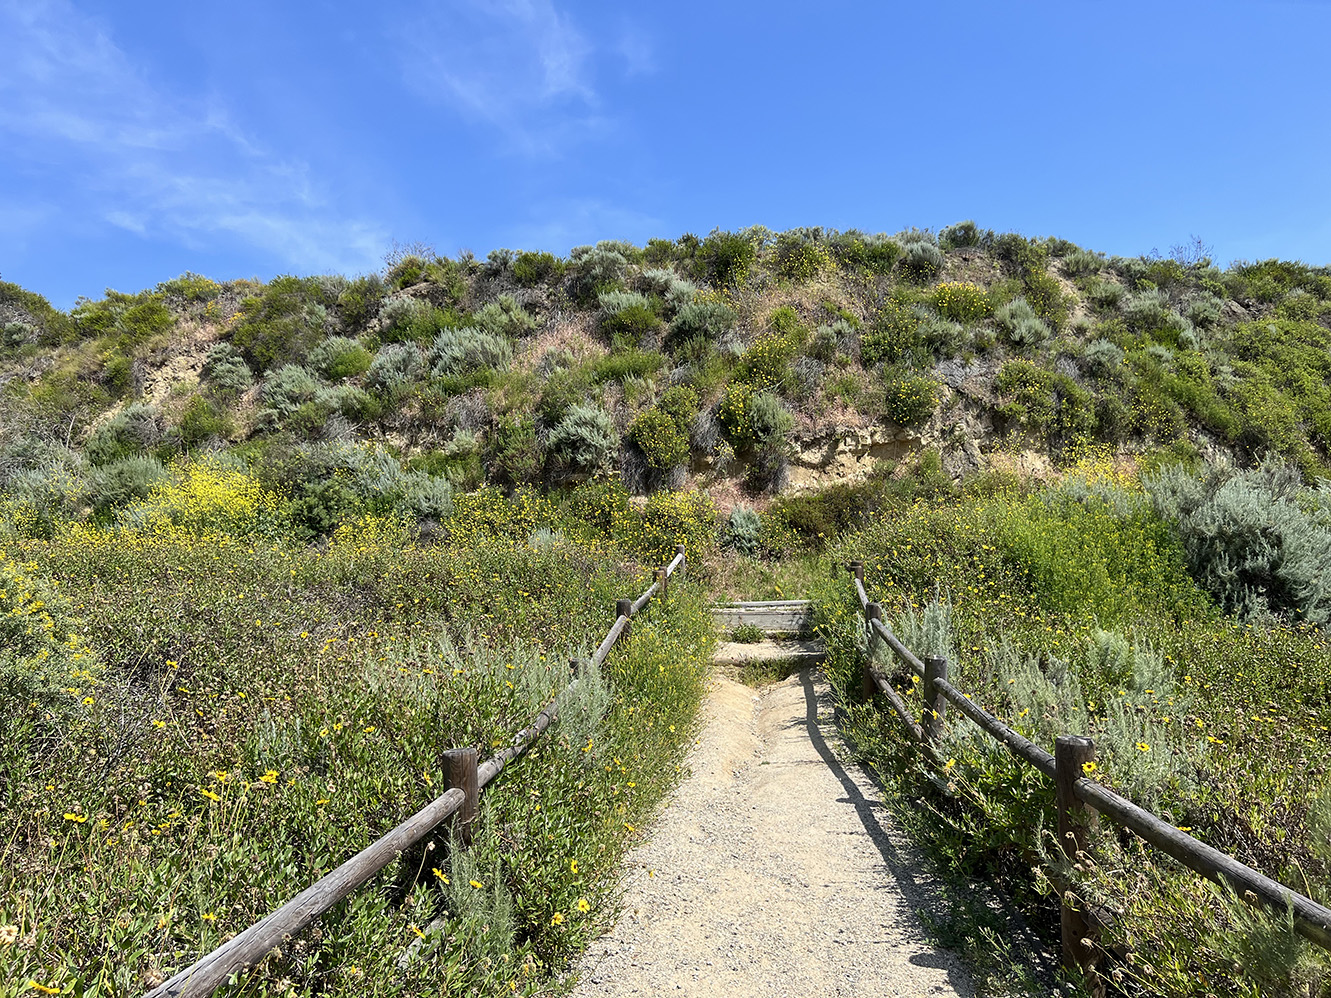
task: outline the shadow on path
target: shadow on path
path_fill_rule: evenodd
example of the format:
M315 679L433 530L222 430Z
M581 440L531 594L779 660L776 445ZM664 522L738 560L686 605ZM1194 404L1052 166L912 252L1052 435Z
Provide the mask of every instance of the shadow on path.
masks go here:
M901 852L888 829L892 817L885 803L866 798L860 786L843 765L825 739L818 718L820 704L830 712L836 707L829 687L821 699L813 682L814 668L805 668L798 674L807 707L803 724L816 752L843 787L846 795L842 802L851 804L895 881L902 896L914 912L936 910L939 906L939 890L918 877L921 860ZM1029 951L1032 956L1046 948L1030 931L1020 916L1000 898L995 898L1004 918L1033 948ZM947 971L951 985L960 994L974 994L974 986L955 958L939 961ZM885 788L876 774L866 766L854 765L866 781L885 794ZM916 928L925 936L916 913ZM916 956L912 962L927 958Z

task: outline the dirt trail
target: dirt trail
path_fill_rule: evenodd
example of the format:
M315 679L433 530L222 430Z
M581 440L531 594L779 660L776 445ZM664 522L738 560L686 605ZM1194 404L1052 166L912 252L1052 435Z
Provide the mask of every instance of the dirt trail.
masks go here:
M869 780L857 766L846 762L832 722L832 694L820 674L810 668L760 692L718 676L706 704L706 727L690 760L692 771L644 843L631 854L624 913L613 930L592 944L580 967L583 978L573 993L580 998L668 993L714 996L862 996L973 995L970 979L956 957L926 944L913 909L928 902L917 864Z

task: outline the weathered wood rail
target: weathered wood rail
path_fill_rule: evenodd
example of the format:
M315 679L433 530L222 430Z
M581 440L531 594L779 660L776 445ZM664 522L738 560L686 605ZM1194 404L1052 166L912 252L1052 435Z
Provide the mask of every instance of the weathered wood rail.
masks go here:
M870 600L863 585L863 562L847 564L862 611L868 645L863 683L866 694L882 693L912 739L935 764L941 762L937 748L949 704L1016 757L1055 782L1059 842L1071 863L1087 851L1098 814L1107 816L1200 875L1228 887L1249 903L1264 906L1283 916L1292 912L1294 929L1306 939L1331 950L1331 909L1204 843L1087 776L1083 767L1095 759L1093 739L1075 735L1059 735L1052 755L979 706L949 681L949 664L945 658L918 657L899 640L883 622L881 605ZM1064 962L1089 975L1094 989L1099 957L1095 919L1062 890L1062 941ZM924 706L917 722L886 675L873 664L874 643L880 641L920 679Z
M248 972L300 932L430 834L449 818L454 818L463 841L469 840L480 792L498 776L508 764L520 758L557 717L561 694L552 699L526 728L514 735L509 745L480 765L475 748L452 749L444 753L449 790L265 917L148 992L145 998L203 998L235 976ZM678 545L675 557L656 573L655 582L636 600L617 600L615 622L590 659L600 666L618 640L629 636L632 617L658 595L664 600L671 576L686 569L684 545ZM582 660L575 659L570 662L574 675L564 692L575 687Z
M798 634L807 631L811 619L810 603L806 600L781 600L777 601L756 601L714 606L711 612L719 627L730 629L746 624L756 626L767 632Z

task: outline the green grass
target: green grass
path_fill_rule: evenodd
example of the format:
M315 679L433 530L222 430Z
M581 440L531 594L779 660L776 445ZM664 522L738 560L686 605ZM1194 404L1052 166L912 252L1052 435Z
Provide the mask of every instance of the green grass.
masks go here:
M1226 617L1187 575L1180 543L1130 483L1093 470L1058 487L970 495L887 510L879 523L833 549L834 559L864 558L867 590L909 646L950 655L957 686L1048 750L1058 733L1087 733L1096 738L1100 778L1203 840L1324 902L1331 898L1331 874L1317 816L1326 810L1331 663L1324 631ZM1048 910L1032 870L1051 849L1052 787L954 714L942 746L951 794L940 797L886 709L858 702L860 655L855 646L859 608L845 578L820 584L815 594L818 626L832 653L828 669L847 702L850 730L876 766L934 816L915 830L937 863L952 874L996 880L1035 913ZM1084 878L1084 890L1125 915L1109 942L1136 950L1141 994L1192 995L1200 972L1218 993L1292 994L1290 981L1322 979L1328 960L1267 922L1253 923L1186 872L1106 836L1100 865ZM1262 959L1235 960L1247 939L1266 938ZM921 709L914 683L898 682L906 701Z
M571 540L528 541L460 531L456 543L423 549L390 523L366 521L319 549L231 533L65 527L46 540L10 538L5 547L29 586L82 620L80 659L50 655L0 661L0 679L27 684L34 708L8 713L0 768L0 926L15 926L17 942L0 946L0 995L34 994L32 984L90 996L134 993L265 915L440 793L440 751L472 744L486 757L568 681L568 657L587 653L611 623L614 599L646 587L649 568ZM714 632L699 591L683 583L636 619L632 639L613 650L591 703L575 708L487 792L477 843L464 857L440 839L426 856L404 857L248 979L245 994L529 994L544 991L614 914L619 860L674 779L695 723ZM436 917L449 943L438 956L399 971L394 958Z

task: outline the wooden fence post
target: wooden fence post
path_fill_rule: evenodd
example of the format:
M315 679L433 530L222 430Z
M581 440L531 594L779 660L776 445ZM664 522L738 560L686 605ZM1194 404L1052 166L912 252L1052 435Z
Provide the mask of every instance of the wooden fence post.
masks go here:
M1094 808L1080 801L1075 794L1074 785L1084 774L1083 766L1096 760L1093 740L1084 736L1062 735L1055 740L1055 775L1059 844L1071 863L1080 863L1087 857L1091 833L1098 825L1098 815ZM1075 967L1085 974L1093 993L1102 994L1096 973L1097 956L1095 930L1087 918L1084 908L1071 906L1069 895L1064 893L1061 907L1061 928L1063 964L1070 969Z
M921 723L926 743L936 744L941 738L943 733L947 702L933 683L935 679L948 680L949 668L947 658L938 656L929 656L924 659L923 695L924 705Z
M882 620L882 609L879 603L869 603L865 609L866 627L868 632L865 664L862 679L862 691L866 699L872 699L877 692L877 685L872 675L873 653L877 636L872 626L873 620Z
M852 561L847 564L847 569L852 575L856 579L863 582L864 576L864 570L863 561Z
M616 603L616 620L620 617L626 617L626 623L620 635L626 639L630 637L631 629L632 599L619 599Z
M686 546L682 543L676 544L676 555L685 557L680 564L678 571L682 578L687 568Z
M444 767L449 789L461 789L467 798L461 808L455 813L454 827L463 846L470 846L473 836L473 825L478 809L479 788L478 773L478 750L473 748L448 749L444 754Z
M668 583L669 577L665 567L661 567L657 572L659 586L658 591L658 597L663 603L668 595Z

